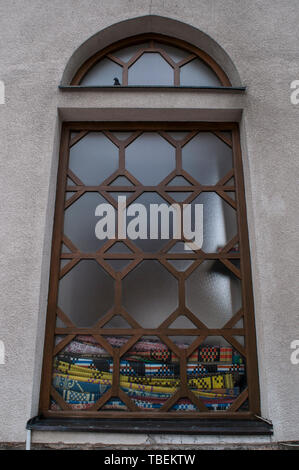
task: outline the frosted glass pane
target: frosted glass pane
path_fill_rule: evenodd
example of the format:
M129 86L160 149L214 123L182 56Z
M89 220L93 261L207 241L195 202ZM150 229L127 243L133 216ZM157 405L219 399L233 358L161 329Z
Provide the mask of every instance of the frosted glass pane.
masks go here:
M113 246L104 252L107 253L112 254L119 253L132 253L132 251L122 242L116 242Z
M206 325L211 328L218 328L223 326L242 306L241 293L241 281L235 277L233 273L217 260L209 260L202 263L189 277L186 282L186 299L187 307Z
M206 252L217 252L227 244L237 233L237 224L236 211L219 196L215 193L211 192L203 192L191 203L193 207L195 204L203 204L203 244L202 249ZM192 207L192 213L194 213L194 209Z
M127 311L132 316L145 328L157 328L177 307L177 300L178 296L177 289L177 281L158 261L144 261L124 278L123 285L123 304Z
M215 87L222 86L218 78L211 68L199 59L196 59L181 67L180 72L180 82L181 86L211 86Z
M80 251L87 252L95 252L108 240L99 240L95 235L95 226L99 219L100 218L95 216L95 211L97 206L102 203L108 203L105 199L97 193L90 192L84 194L69 207L66 209L64 219L64 233L75 245Z
M144 43L140 44L134 45L118 50L120 51L113 52L112 55L120 59L124 62L128 62L139 50L149 47L149 43Z
M173 85L174 77L174 73L172 67L164 60L160 54L156 53L144 53L129 69L129 80L128 78L129 85L144 85L142 86L150 85L163 86L161 85L169 86Z
M106 58L104 58L92 67L89 72L85 75L80 83L81 86L114 86L114 78L117 78L120 84L122 83L122 67L114 62Z
M187 137L190 133L189 131L187 132L169 132L168 130L167 134L177 141L181 141Z
M193 193L189 192L167 192L168 195L176 202L183 202Z
M127 139L132 136L132 132L112 132L114 133L110 133L115 136L118 140L123 141Z
M113 279L99 266L97 262L88 260L83 260L77 265L62 278L59 284L58 301L58 305L62 310L71 320L76 325L82 327L92 326L112 307L114 290Z
M133 185L127 178L123 176L118 176L111 184L110 182L110 186L133 186Z
M70 149L69 167L85 185L93 186L98 185L115 171L118 167L118 148L102 133L91 132Z
M230 171L232 167L232 149L212 133L206 132L200 132L182 148L182 156L183 168L203 185L213 185L218 183L218 181Z
M129 172L139 180L142 184L151 186L156 185L164 179L169 173L175 169L175 148L159 135L155 133L144 133L126 148L126 167Z
M136 239L132 239L132 235L130 235L131 241L136 245L143 251L153 253L160 251L173 237L173 216L168 217L168 211L163 217L164 222L169 219L169 230L167 238L162 238L161 229L161 214L159 215L159 219L156 225L155 221L151 224L150 212L151 210L150 205L153 204L159 205L159 206L163 204L166 211L169 206L169 204L161 197L156 193L152 192L145 192L131 203L129 206L129 210L134 204L142 204L146 211L147 216L146 225L144 228L145 234L147 235L147 239L138 238ZM129 232L130 223L138 216L138 212L136 212L136 215L131 216L127 215L127 227ZM157 227L157 239L150 238L150 231L153 227ZM141 228L139 225L138 229L141 233ZM156 220L156 216L152 218Z
M188 57L191 53L187 51L165 44L159 43L155 43L155 47L161 49L163 49L170 57L174 62L178 62Z
M181 260L176 259L178 260L168 260L169 263L178 271L184 271L191 266L192 263L193 265L194 260Z
M191 185L184 177L180 176L176 176L175 178L168 183L168 186L191 186Z

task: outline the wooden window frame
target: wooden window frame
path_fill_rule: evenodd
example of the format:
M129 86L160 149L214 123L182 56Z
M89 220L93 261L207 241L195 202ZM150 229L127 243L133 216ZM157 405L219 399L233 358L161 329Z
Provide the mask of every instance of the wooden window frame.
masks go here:
M63 124L62 129L52 245L48 304L40 401L40 415L49 418L110 418L155 419L159 420L184 418L188 420L200 419L256 419L260 414L260 400L253 297L245 196L239 129L238 123L182 122L69 122ZM175 336L184 334L184 330L169 330L167 325L162 329L151 330L133 327L134 335L120 354L118 348L110 350L115 362L111 394L117 394L131 411L75 411L70 409L51 385L52 364L56 351L54 344L54 334L66 334L65 345L78 334L92 334L103 347L107 350L107 343L101 335L103 331L100 326L96 331L91 328L76 328L66 318L67 324L65 329L56 327L58 285L60 275L61 245L66 242L63 233L63 222L65 206L65 194L67 181L69 148L90 131L153 131L157 132L170 131L212 131L232 147L233 159L233 170L211 189L232 205L236 204L241 265L239 273L235 267L235 274L242 279L242 295L243 305L242 310L238 312L221 329L197 328L198 346L206 336L222 336L234 347L240 351L240 345L232 335L245 335L245 345L241 352L246 359L247 379L247 386L233 403L228 411L204 411L198 402L198 408L203 411L189 413L183 412L170 413L162 410L151 412L135 409L125 395L120 396L119 379L119 357L142 336L150 334L158 335L167 345L167 335ZM227 253L236 242L235 238L223 250L212 257L200 252L197 255L198 259L218 259L233 271L234 267L228 258L234 258ZM189 394L184 380L186 369L186 355L178 347L175 353L180 356L182 393ZM50 396L61 406L62 411L50 411ZM236 190L236 201L232 201L224 192ZM242 316L244 320L244 329L233 328ZM248 398L249 411L238 411L240 407ZM235 180L235 187L223 186L233 175ZM222 132L231 131L232 138L229 143ZM87 254L79 253L79 259L95 259ZM76 199L84 191L78 182ZM78 253L74 252L72 264L78 263ZM119 293L117 278L116 283L116 302ZM79 134L71 140L71 131ZM97 404L99 409L104 400L100 400ZM70 191L75 191L73 185ZM207 191L209 187L202 187Z
M70 86L85 86L80 84L83 78L97 62L106 57L123 68L122 75L122 86L119 88L128 87L128 70L144 52L151 52L152 49L141 49L126 63L125 63L113 55L113 52L126 47L145 42L150 42L153 48L152 52L158 52L154 45L154 41L167 44L190 52L189 56L176 64L162 49L159 52L174 70L174 85L168 88L176 87L180 89L180 67L187 64L196 58L200 59L213 70L223 87L231 87L231 83L227 75L212 57L205 52L185 41L160 34L149 34L147 33L124 39L108 46L95 54L83 63L76 73L71 81ZM140 86L137 88L148 88L148 86ZM190 87L181 87L185 89ZM135 86L130 86L134 88Z

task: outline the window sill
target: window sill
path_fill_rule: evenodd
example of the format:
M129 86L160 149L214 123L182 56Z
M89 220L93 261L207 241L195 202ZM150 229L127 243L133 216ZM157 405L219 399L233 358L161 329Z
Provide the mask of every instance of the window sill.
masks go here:
M216 419L209 420L203 419L199 420L179 419L175 420L167 419L162 420L142 419L99 419L77 418L50 418L34 417L27 422L26 430L45 431L80 432L115 432L119 433L123 432L130 433L153 433L207 435L273 435L273 430L272 425L260 420Z
M96 91L115 90L138 91L151 91L155 90L162 91L170 91L172 90L179 91L179 90L184 91L217 92L217 93L222 92L232 94L239 93L244 94L246 91L246 87L227 87L223 86L217 87L201 86L203 87L191 86L141 86L143 85L137 86L91 86L69 85L59 85L59 89L63 91Z

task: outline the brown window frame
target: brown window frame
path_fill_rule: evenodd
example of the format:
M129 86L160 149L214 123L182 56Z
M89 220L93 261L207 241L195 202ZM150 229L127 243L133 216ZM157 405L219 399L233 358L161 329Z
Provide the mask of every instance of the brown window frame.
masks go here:
M40 401L40 415L49 418L120 418L153 419L158 420L183 418L187 420L202 419L256 419L260 414L260 402L253 295L244 183L239 128L238 123L181 122L68 122L63 124L62 129L52 246L48 304ZM51 385L52 369L52 362L57 350L54 345L54 336L59 333L68 335L63 341L65 345L78 334L92 334L102 347L107 348L107 343L101 335L103 331L100 326L95 332L92 328L76 328L66 319L67 328L56 328L57 300L59 279L78 259L90 259L90 254L73 252L70 266L64 267L64 273L60 272L61 247L65 240L63 236L63 221L65 206L65 195L68 170L69 148L90 131L101 131L108 132L113 131L154 131L158 132L169 131L211 131L231 145L233 153L233 170L209 191L214 190L231 205L235 205L237 212L241 265L239 270L229 262L229 257L235 257L227 253L237 240L233 240L219 253L215 254L212 258L220 260L242 280L242 292L243 308L221 329L198 328L198 346L205 336L222 336L246 358L247 378L247 386L233 403L228 411L204 411L198 402L198 406L202 411L189 413L183 412L168 413L162 410L152 412L136 410L124 393L121 398L131 411L75 411L70 409ZM149 330L138 327L134 329L134 335L120 354L117 348L110 348L114 361L113 383L111 393L119 395L119 357L144 334L156 334L167 344L167 335L175 336L183 334L181 330L168 330L168 325L162 329ZM175 353L180 356L182 393L188 393L185 382L186 356L178 347ZM50 411L50 396L55 399L63 411ZM245 339L244 348L234 339L232 335L244 335ZM70 199L79 197L84 190L79 180L75 189L78 193ZM229 198L224 192L231 190L236 191L236 202ZM240 407L248 398L249 404L249 411L238 411ZM115 279L116 285L116 309L119 301L119 279ZM243 316L245 328L237 329L233 327ZM235 179L235 187L223 186L233 175ZM231 131L232 139L228 142L222 132ZM199 251L197 259L212 259ZM71 140L71 131L80 132ZM98 409L103 404L103 399L97 403ZM69 190L74 191L73 185Z
M145 42L150 42L153 52L159 52L174 70L174 85L168 88L180 87L180 67L187 64L196 58L200 59L213 70L223 87L232 87L231 83L227 75L211 56L197 47L185 41L164 35L160 34L148 34L148 33L131 37L114 43L99 51L83 63L77 71L71 81L70 85L84 88L84 85L80 85L81 81L93 66L102 59L106 57L119 65L123 66L122 86L119 88L128 87L128 70L145 50L150 53L151 49L140 49L137 54L131 58L129 62L125 63L113 55L113 52L126 47ZM174 46L190 52L190 56L176 64L164 51L154 48L154 41ZM148 86L141 86L137 88L148 88Z

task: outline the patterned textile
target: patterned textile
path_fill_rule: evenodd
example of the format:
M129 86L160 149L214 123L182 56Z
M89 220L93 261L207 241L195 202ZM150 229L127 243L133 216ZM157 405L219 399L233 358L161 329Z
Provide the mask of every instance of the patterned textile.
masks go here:
M203 362L214 362L219 360L219 347L211 346L201 346L199 349L199 360Z
M220 359L219 357L220 362L232 362L232 348L230 347L220 347Z
M53 380L53 386L71 408L75 410L82 410L91 408L112 386L113 374L113 358L97 341L93 336L79 335L57 355L54 361ZM164 344L158 340L146 339L141 339L130 348L120 359L120 374L119 379L120 387L137 406L144 410L152 410L159 409L180 388L180 367L179 358ZM227 410L240 393L244 385L245 365L240 354L232 348L213 345L201 345L188 357L187 368L187 383L190 390L201 400L209 411ZM196 407L189 399L181 398L169 411L198 411ZM128 410L127 406L119 399L113 396L101 409L106 410ZM105 340L113 347L120 348L127 342L128 338L122 337L105 336ZM59 405L53 402L50 409L59 409ZM181 348L186 349L189 345L176 343Z

